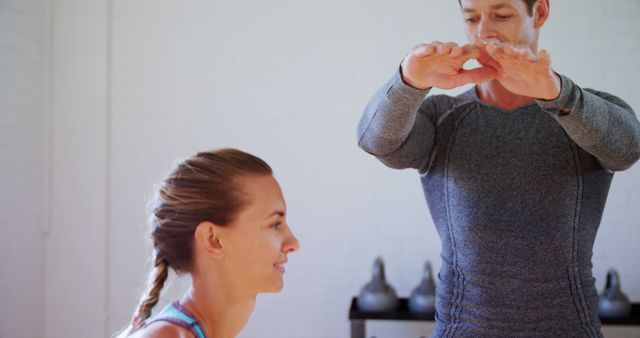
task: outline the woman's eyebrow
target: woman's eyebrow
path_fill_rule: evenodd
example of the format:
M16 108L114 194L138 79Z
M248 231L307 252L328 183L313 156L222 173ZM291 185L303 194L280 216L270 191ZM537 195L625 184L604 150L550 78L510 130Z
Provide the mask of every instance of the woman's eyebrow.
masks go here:
M272 212L265 217L265 218L269 218L275 215L277 215L281 217L284 217L285 213L283 211L277 210L273 212Z

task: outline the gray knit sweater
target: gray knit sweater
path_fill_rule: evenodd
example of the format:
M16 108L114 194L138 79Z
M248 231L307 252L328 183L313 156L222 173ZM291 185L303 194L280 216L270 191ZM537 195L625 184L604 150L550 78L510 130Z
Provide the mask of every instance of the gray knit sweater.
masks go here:
M629 168L640 156L640 124L633 111L624 101L610 94L580 88L565 76L561 76L562 88L559 98L552 101L539 101L508 111L479 102L474 88L456 97L441 95L425 97L429 92L407 86L397 73L379 90L366 107L358 128L358 145L391 168L414 168L419 171L428 206L442 243L442 262L437 285L436 326L432 337L602 337L597 311L598 297L592 274L592 249L614 171Z

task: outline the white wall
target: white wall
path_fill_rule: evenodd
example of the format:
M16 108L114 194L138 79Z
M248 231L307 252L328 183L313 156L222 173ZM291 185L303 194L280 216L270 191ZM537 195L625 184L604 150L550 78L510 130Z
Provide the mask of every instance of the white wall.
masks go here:
M456 2L416 0L399 3L391 1L229 1L114 1L113 20L112 174L113 182L110 292L112 300L110 328L117 328L127 319L140 291L148 248L140 242L144 229L144 204L153 183L167 170L173 159L210 147L235 146L259 154L272 164L288 198L291 225L302 241L302 250L291 257L283 294L261 296L253 318L240 337L345 337L348 331L347 311L350 299L368 279L373 258L380 253L386 259L389 279L405 297L418 282L424 259L431 259L439 269L439 240L427 212L416 172L390 170L355 147L355 127L367 98L394 72L401 57L415 44L433 39L464 41ZM636 80L640 56L640 25L635 18L640 9L638 1L618 1L615 6L595 1L563 1L554 1L552 18L543 32L543 45L551 50L558 69L580 83L616 93L640 109ZM640 203L640 166L617 176L596 249L594 271L600 284L608 266L618 267L626 290L634 300L640 301L640 268L635 261L640 230L636 212L628 206ZM426 327L385 324L372 324L370 332L381 337L417 336ZM568 17L584 17L574 29L566 24Z
M107 237L109 220L108 207L108 145L107 140L109 108L107 67L108 63L108 27L107 23L108 11L107 1L65 0L52 1L50 12L51 24L50 76L51 86L50 161L51 195L50 229L46 244L45 330L47 337L100 337L104 335L108 302L106 291L107 269Z
M44 239L45 173L43 169L45 160L44 69L45 32L44 25L44 0L8 0L0 2L0 185L2 191L0 201L0 337L42 337L44 332L41 324L44 318L43 306L44 302Z
M406 296L417 283L425 258L439 268L439 242L424 201L416 172L390 170L355 147L355 128L364 104L377 88L392 74L401 58L416 43L433 40L465 42L456 1L416 0L406 2L359 0L293 1L127 0L51 0L51 95L50 146L51 205L50 232L46 244L46 289L27 303L35 307L44 298L46 337L105 337L126 324L146 276L149 245L144 241L146 201L153 185L175 160L203 149L234 146L264 157L274 168L288 200L290 224L302 242L301 252L291 255L283 293L261 296L252 319L240 337L346 337L348 330L347 312L350 299L368 279L373 258L382 254L387 264L387 276L400 295ZM634 0L612 2L565 0L552 3L552 17L543 31L542 47L550 49L556 69L582 85L615 93L640 110L640 97L636 79L640 73L640 23L636 19L640 4ZM635 302L640 301L640 267L635 260L640 233L635 207L640 201L640 165L616 175L595 250L594 271L600 289L607 268L614 265L621 272L624 289ZM426 325L372 324L370 333L383 337L418 336ZM33 138L22 134L35 151L16 152L41 165L45 155L33 140L45 134L37 118L26 131L34 131ZM179 293L184 280L168 290L165 303ZM37 290L38 272L33 267L29 280ZM10 62L28 62L15 56ZM33 198L41 196L37 186ZM578 23L568 26L569 17Z

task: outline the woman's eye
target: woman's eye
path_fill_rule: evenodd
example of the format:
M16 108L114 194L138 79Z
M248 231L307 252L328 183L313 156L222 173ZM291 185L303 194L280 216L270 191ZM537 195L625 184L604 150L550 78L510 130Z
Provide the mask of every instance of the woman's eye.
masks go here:
M272 226L272 227L277 229L278 228L283 224L280 222L276 222L278 223L274 223Z
M478 22L478 17L469 17L471 18L467 18L464 20L468 23L474 23Z

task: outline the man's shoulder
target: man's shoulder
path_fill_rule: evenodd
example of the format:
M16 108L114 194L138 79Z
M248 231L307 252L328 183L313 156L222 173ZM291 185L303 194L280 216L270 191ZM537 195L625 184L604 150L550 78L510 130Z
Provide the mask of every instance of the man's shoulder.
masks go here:
M607 98L614 98L619 99L617 96L608 92L592 88L583 88L583 90L588 92L590 93L606 99Z
M596 96L604 100L609 102L623 107L627 109L632 110L628 103L621 98L616 95L609 92L589 87L582 87L575 84L571 78L566 75L562 74L557 74L561 77L563 86L568 85L569 87L569 93L573 93L582 91Z
M584 91L597 96L602 99L606 101L622 107L628 110L633 111L633 110L627 102L621 98L615 95L605 91L598 90L591 88L583 88Z

